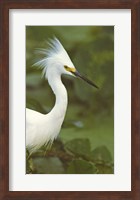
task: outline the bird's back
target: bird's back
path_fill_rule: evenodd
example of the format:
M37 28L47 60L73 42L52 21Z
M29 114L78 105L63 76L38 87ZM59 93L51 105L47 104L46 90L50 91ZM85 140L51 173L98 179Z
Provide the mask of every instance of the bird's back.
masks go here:
M35 123L34 122L39 120L39 119L43 117L43 114L40 113L36 111L26 108L26 124L27 122L26 126L27 125L31 123Z

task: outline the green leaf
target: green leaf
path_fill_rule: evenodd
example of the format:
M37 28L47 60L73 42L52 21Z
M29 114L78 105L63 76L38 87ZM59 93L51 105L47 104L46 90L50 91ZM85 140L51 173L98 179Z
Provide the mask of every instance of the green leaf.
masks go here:
M36 171L36 174L63 174L64 172L63 164L62 163L59 158L55 157L51 157L47 158L43 157L36 157L38 158L33 158L33 164Z
M91 153L91 157L93 161L97 163L110 162L112 161L112 157L110 152L106 146L102 146L95 148Z
M114 171L113 166L109 165L111 166L108 165L98 164L96 166L98 169L98 174L114 174Z
M97 173L97 169L95 165L87 161L80 159L76 159L72 161L67 169L67 174L92 174Z
M89 139L74 139L69 141L65 144L65 148L71 152L79 156L89 156L90 154L90 144Z

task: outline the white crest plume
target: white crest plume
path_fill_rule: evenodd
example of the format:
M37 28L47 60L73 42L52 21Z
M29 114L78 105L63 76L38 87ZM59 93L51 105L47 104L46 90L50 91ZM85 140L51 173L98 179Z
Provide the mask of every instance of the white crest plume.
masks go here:
M44 58L43 58L36 62L33 66L38 66L43 69L43 75L46 74L47 67L49 66L50 62L51 61L56 62L61 61L61 63L65 63L64 64L69 62L72 66L73 65L71 60L66 51L60 42L55 36L54 39L49 39L49 42L47 42L49 46L48 49L40 48L36 49L36 52L40 54L44 55Z

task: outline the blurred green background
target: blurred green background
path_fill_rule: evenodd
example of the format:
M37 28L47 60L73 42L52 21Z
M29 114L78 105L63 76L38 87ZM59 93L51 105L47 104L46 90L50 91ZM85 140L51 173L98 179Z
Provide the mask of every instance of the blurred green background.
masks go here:
M37 166L34 173L74 173L73 166L77 166L76 160L80 159L80 167L82 162L85 162L90 159L78 157L74 161L73 157L70 161L74 164L66 164L71 169L65 170L65 163L63 163L63 159L55 153L56 147L60 148L60 143L63 144L64 150L68 150L77 155L77 153L73 144L77 146L77 142L81 142L83 145L87 144L87 146L79 146L79 150L88 146L90 146L90 154L93 150L99 161L103 160L108 162L113 163L114 155L114 27L112 26L27 26L26 29L26 103L28 108L44 113L48 113L53 107L55 102L55 98L47 81L42 77L41 70L31 66L40 58L35 52L35 48L48 48L47 40L56 36L61 42L64 47L67 51L72 61L79 72L87 77L98 85L99 89L94 88L81 80L77 78L67 76L63 76L62 80L66 87L67 88L69 101L66 116L59 137L58 143L54 143L51 156L49 154L48 159L55 159L50 161L50 165L46 167L46 160L42 160L48 172L41 168L43 166ZM53 163L57 163L56 168L51 172L50 168L56 165ZM42 159L37 154L32 157L39 159ZM41 162L34 159L34 165ZM64 168L59 171L59 166L63 166ZM97 173L103 173L103 171L99 169ZM104 173L113 173L113 171L109 172L105 170Z

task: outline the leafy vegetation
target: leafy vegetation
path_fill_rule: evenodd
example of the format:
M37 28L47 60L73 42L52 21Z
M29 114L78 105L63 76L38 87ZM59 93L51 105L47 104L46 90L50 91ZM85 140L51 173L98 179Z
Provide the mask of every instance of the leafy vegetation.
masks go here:
M79 79L67 76L62 77L64 83L68 91L69 101L68 109L66 115L60 135L59 134L60 139L53 144L52 149L46 152L44 147L30 157L27 161L27 173L48 173L61 174L66 173L71 174L84 173L82 174L105 173L113 173L114 147L114 26L27 26L26 29L26 106L31 109L44 113L48 113L54 105L55 98L47 82L41 75L41 70L32 66L35 61L40 57L34 53L36 48L47 48L47 40L55 35L62 43L68 52L76 68L99 86L99 90L91 87Z
M110 152L107 148L106 146L100 146L92 150L91 151L90 143L89 139L82 139L78 138L80 139L74 139L69 141L64 144L61 140L56 140L54 144L51 149L51 150L46 151L45 147L43 147L38 151L32 155L32 157L28 159L28 152L27 155L27 173L44 174L98 174L96 173L103 174L108 174L113 173L113 168L112 157Z

